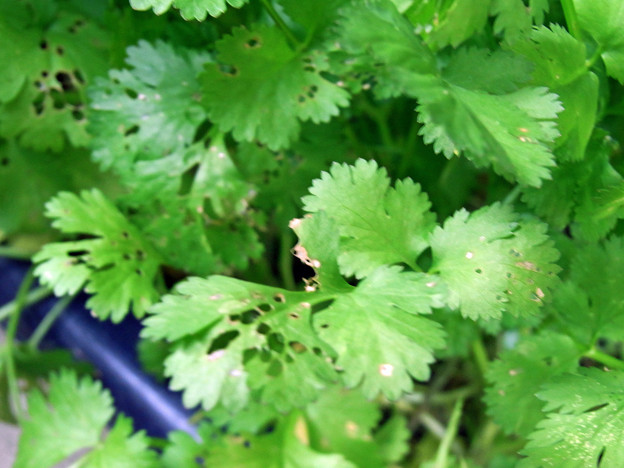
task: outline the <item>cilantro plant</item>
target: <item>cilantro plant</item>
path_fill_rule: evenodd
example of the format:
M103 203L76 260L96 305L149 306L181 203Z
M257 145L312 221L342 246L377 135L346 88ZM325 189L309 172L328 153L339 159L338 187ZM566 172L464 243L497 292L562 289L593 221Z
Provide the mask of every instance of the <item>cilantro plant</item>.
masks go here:
M624 8L619 0L217 0L0 0L0 243L0 255L30 259L34 263L14 301L0 308L0 320L9 319L0 357L0 416L23 427L15 467L50 467L71 456L80 467L423 467L620 468L624 463L624 355L624 295L624 169L620 141L624 127ZM195 411L198 436L173 431L166 440L150 438L115 408L111 397L85 365L73 361L62 351L38 351L39 341L64 306L81 290L89 295L86 306L97 319L120 322L130 313L142 322L140 355L147 370L182 395L184 404ZM23 307L53 293L62 299L26 343L14 340Z

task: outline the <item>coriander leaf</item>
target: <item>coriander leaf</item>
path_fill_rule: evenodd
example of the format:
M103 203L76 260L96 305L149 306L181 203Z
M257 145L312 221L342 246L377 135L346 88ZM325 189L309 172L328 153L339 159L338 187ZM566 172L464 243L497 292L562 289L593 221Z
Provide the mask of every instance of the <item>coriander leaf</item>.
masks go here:
M421 132L426 143L434 143L434 149L449 158L462 152L479 167L492 165L496 172L511 180L515 180L520 183L539 187L544 179L550 178L549 169L555 165L554 158L549 147L559 134L556 129L554 120L562 108L555 95L548 93L547 88L524 88L509 94L494 95L441 82L435 89L419 96L418 119L423 125Z
M198 468L197 460L206 456L210 451L217 433L217 429L212 424L205 422L200 423L197 431L200 439L199 441L194 438L189 433L182 431L174 431L168 434L168 444L163 451L161 461L164 468Z
M523 221L505 205L494 204L470 214L462 209L434 231L431 240L433 263L430 272L438 274L449 287L449 305L454 308L460 308L462 315L474 319L500 319L505 311L515 316L535 315L543 303L550 300L550 291L557 282L556 276L560 269L555 263L559 256L546 234L546 226L536 221Z
M325 122L339 113L339 108L348 105L349 93L321 76L327 67L325 57L293 51L279 29L259 24L252 29L236 28L231 35L225 37L216 43L218 63L208 63L200 78L203 88L203 102L211 120L224 132L231 131L238 141L251 141L255 139L275 150L288 146L299 135L300 121ZM248 106L252 102L263 102L262 106L255 108Z
M356 72L367 71L376 81L374 90L378 97L383 98L395 97L405 93L412 95L427 92L436 81L437 69L435 56L415 33L413 27L406 18L400 15L393 4L386 0L368 0L364 1L352 1L349 7L342 10L343 19L339 22L340 32L339 45L352 56L349 60L353 61L353 57L357 57L362 63Z
M477 90L495 94L508 93L515 91L523 84L528 82L531 78L532 67L530 62L517 54L502 50L490 51L484 48L470 47L463 47L452 53L447 64L442 71L443 78L449 82L467 89Z
M548 87L558 95L564 110L558 115L558 128L561 135L556 141L556 146L564 146L557 152L561 160L580 160L585 156L585 150L593 130L596 119L598 95L598 77L587 70L585 44L571 35L561 26L551 24L550 28L543 27L533 30L525 40L516 41L513 46L514 50L531 60L535 66L533 73L533 84Z
M304 404L316 397L319 390L337 378L331 364L326 361L326 356L331 353L331 348L317 337L311 322L311 302L325 300L325 296L299 292L291 292L276 288L254 284L227 277L213 276L207 279L193 278L179 284L174 295L168 295L151 309L152 315L145 320L144 337L155 339L165 338L178 343L174 351L165 362L165 375L172 377L172 388L183 391L186 406L193 406L201 402L205 409L210 409L220 401L229 411L237 411L246 403L251 388L266 403L274 405L283 410ZM297 378L298 391L286 395L281 393L289 387L282 382ZM199 334L195 340L187 344L183 338Z
M39 151L51 150L60 153L66 146L83 147L90 141L86 130L85 107L85 85L106 71L110 43L109 34L92 20L81 15L76 8L64 3L58 7L58 11L42 24L42 19L33 14L33 7L23 2L3 2L8 6L0 5L0 35L5 45L0 52L0 61L3 65L3 75L0 79L0 135L6 138L16 138L21 145Z
M52 233L48 221L44 216L43 209L45 202L62 190L69 191L76 191L102 182L102 177L97 168L89 159L89 154L83 149L68 149L61 153L39 152L22 147L14 140L0 140L0 198L2 205L0 212L0 237L24 234L42 238L37 241L48 241ZM34 248L38 249L39 245L35 242Z
M155 14L160 15L169 10L172 6L180 11L181 16L186 20L192 20L205 21L207 14L216 18L226 11L228 5L238 9L245 4L249 0L130 0L130 5L137 10L147 10L152 8Z
M536 335L523 338L516 347L501 354L500 359L491 363L486 376L489 383L485 399L488 406L488 412L497 424L501 425L505 431L526 436L534 430L535 426L543 417L542 409L543 403L535 395L543 384L550 382L554 377L577 369L579 360L584 352L567 336L550 332L544 332Z
M110 316L114 322L120 322L131 309L137 317L141 317L145 311L159 296L154 283L159 274L161 258L136 227L130 223L102 193L95 190L81 192L80 197L68 192L62 192L46 204L46 215L54 219L53 226L64 233L90 235L89 239L46 244L33 258L38 264L35 273L43 284L53 287L56 295L74 294L86 283L85 290L93 295L86 303L102 320Z
M559 376L552 382L545 385L543 390L536 395L547 403L544 411L548 413L547 418L538 424L536 431L531 434L529 442L521 452L528 457L519 463L518 467L569 468L584 468L590 466L600 466L606 468L614 468L619 466L624 458L624 448L621 443L621 435L624 430L624 373L620 371L607 372L595 368L579 369L578 373Z
M339 453L357 466L385 468L391 462L399 461L407 450L408 431L403 417L396 415L379 427L381 412L375 404L356 391L349 391L336 387L332 387L321 394L317 401L307 406L304 412L308 428L311 447L322 452Z
M148 449L149 439L142 431L133 434L132 420L121 414L117 417L114 425L103 442L85 456L81 461L81 467L88 468L156 468L160 466L156 453Z
M52 374L50 378L50 389L47 401L39 390L33 390L28 397L28 406L29 418L22 421L22 435L19 442L15 468L43 468L53 466L80 449L95 446L99 443L102 430L114 413L112 398L108 391L102 390L101 384L86 377L79 379L72 371L62 370L57 374Z
M605 64L609 75L617 79L620 83L624 83L624 33L623 29L624 21L624 5L617 0L598 0L594 1L582 0L574 0L573 3L577 13L579 26L588 33L598 44L598 50Z
M549 12L549 4L548 0L529 0L528 8L523 0L492 0L490 13L497 18L494 23L494 32L498 34L503 33L505 38L508 42L513 42L520 37L527 31L531 29L532 25L541 25L544 19L544 13Z
M623 179L611 164L611 156L617 149L617 143L603 131L595 131L586 148L584 158L579 161L562 161L552 172L553 180L545 181L539 189L528 187L523 189L522 199L540 216L557 229L562 229L571 224L572 232L575 238L585 239L594 241L604 237L614 226L620 216L618 208L617 191Z
M398 182L394 188L390 188L390 181L385 170L379 168L374 161L367 162L360 159L352 166L333 164L329 172L323 172L320 179L313 181L309 196L303 197L304 209L311 213L323 211L334 220L341 237L338 261L343 275L361 278L369 274L379 266L403 262L416 270L415 261L428 245L428 237L434 226L435 217L429 210L431 205L426 194L422 193L419 186L408 179Z
M439 49L449 45L456 47L461 43L473 36L479 31L483 29L487 21L490 0L483 0L475 3L471 0L454 0L453 2L438 21L434 23L434 27L428 39L435 47Z
M94 134L93 147L93 156L105 169L112 168L123 177L133 180L136 161L153 161L167 155L180 153L192 143L197 128L205 118L205 112L199 103L200 97L196 76L208 58L206 54L188 51L175 51L170 44L158 41L153 45L145 41L139 41L138 46L128 47L126 62L130 69L110 70L108 79L98 78L89 91L91 112L90 117L90 131Z
M356 466L337 453L331 454L324 454L310 447L308 439L308 429L304 419L299 412L294 412L279 424L276 430L268 434L233 438L226 439L223 445L216 446L206 457L206 465L227 468L306 468L312 467L335 468L355 468Z
M304 2L296 0L279 0L279 4L284 8L284 12L294 21L305 28L305 38L304 43L309 44L324 39L327 34L329 29L335 22L338 17L338 10L349 0L318 0L314 2Z

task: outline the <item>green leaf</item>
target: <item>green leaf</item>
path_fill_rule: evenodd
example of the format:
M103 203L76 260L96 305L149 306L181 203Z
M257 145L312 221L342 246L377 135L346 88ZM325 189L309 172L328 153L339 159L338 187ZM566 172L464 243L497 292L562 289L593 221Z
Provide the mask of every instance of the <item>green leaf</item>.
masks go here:
M597 42L601 56L606 66L608 74L617 79L620 83L624 83L624 5L617 0L573 0L574 6L576 10L580 27L588 33Z
M471 37L484 28L488 18L488 13L490 0L484 0L477 2L470 0L455 0L452 4L444 13L442 17L438 20L429 36L429 42L438 48L442 48L448 45L455 47Z
M78 379L74 372L64 370L50 376L50 389L47 401L39 390L34 390L28 397L29 418L22 422L22 434L19 443L15 468L40 468L53 466L81 448L95 446L99 442L102 430L114 413L112 398L108 392L102 390L100 383L86 378Z
M516 347L501 354L500 359L491 363L486 376L489 383L485 399L488 406L488 412L497 424L501 425L506 432L527 436L534 430L535 426L543 417L542 408L544 404L535 395L541 386L551 381L554 377L577 369L582 350L567 336L550 332L544 332L539 334L523 338Z
M544 14L549 11L549 4L548 0L529 0L528 7L523 0L492 0L491 10L491 14L495 16L494 29L495 33L503 33L506 40L512 43L526 32L531 29L532 25L541 25L544 19Z
M435 57L421 39L415 34L413 26L404 17L400 15L393 4L386 0L351 1L351 6L342 10L343 19L340 23L340 46L351 55L358 57L356 72L367 71L375 81L375 92L381 98L395 97L405 93L411 96L427 92L436 81L437 70Z
M528 457L520 462L519 467L568 468L583 468L591 466L600 466L606 468L617 468L624 458L624 448L621 443L621 435L624 430L624 373L620 371L607 372L595 368L579 369L578 374L571 374L560 376L553 382L546 385L537 396L548 403L544 409L548 414L547 418L537 425L537 430L530 436L530 440L522 453Z
M318 452L309 446L308 429L304 419L298 412L294 412L282 422L274 432L264 435L233 438L226 440L223 445L215 447L208 455L206 459L207 466L216 466L227 468L306 468L310 467L345 468L356 468L354 464L348 461L340 454L326 454Z
M317 401L307 406L305 414L310 440L310 446L325 453L340 453L357 466L376 467L386 467L391 462L399 461L406 453L409 434L404 417L396 414L378 428L381 412L376 404L366 399L357 391L348 391L334 387L324 392Z
M252 29L236 28L233 32L216 43L218 63L208 63L200 78L203 88L203 102L210 118L223 132L231 131L238 141L252 141L256 139L274 150L288 146L298 135L301 121L325 122L339 113L339 108L347 105L349 96L346 91L322 76L327 67L326 59L317 53L303 53L292 50L279 29L259 24ZM249 107L250 102L263 102L261 107Z
M110 45L109 34L92 20L78 13L77 9L65 4L44 26L25 2L4 2L12 7L0 6L0 35L6 45L0 53L0 63L4 64L0 87L0 135L6 138L15 138L24 146L39 151L50 150L59 152L67 146L84 148L90 139L86 131L85 104L85 84L105 73Z
M88 235L88 239L47 244L33 259L39 264L34 272L43 284L53 287L56 295L75 294L86 284L85 290L93 295L86 304L101 320L110 317L115 322L120 322L130 310L139 318L159 296L154 284L159 274L160 256L144 238L138 229L130 223L102 193L94 189L89 192L84 190L79 196L66 192L61 193L46 205L46 215L54 219L53 226L64 233Z
M539 187L544 179L550 179L550 168L556 165L549 146L559 135L554 120L562 108L555 95L548 92L547 88L524 88L509 94L494 95L449 84L440 83L433 91L419 96L418 119L423 125L421 132L426 143L433 143L435 152L441 152L448 158L464 152L468 158L479 167L492 165L495 171L506 178L520 183Z
M434 226L435 217L429 210L431 205L426 194L422 193L419 186L408 179L398 182L394 188L390 187L390 181L385 170L379 168L374 161L367 162L360 159L352 166L334 164L328 173L323 171L320 179L314 181L310 190L311 195L303 197L304 209L312 214L322 210L334 221L341 235L338 260L342 274L348 276L365 277L379 266L403 262L416 270L415 261L428 245L428 237Z
M533 220L522 220L505 205L494 204L470 214L462 209L433 232L431 243L434 261L430 271L437 273L449 287L449 306L460 309L463 316L475 319L500 319L504 312L519 316L536 315L543 303L550 301L550 291L557 282L557 274L560 269L554 262L560 257L546 234L546 225Z
M535 66L533 73L533 85L547 86L558 95L564 110L558 115L558 128L562 135L556 141L557 146L564 146L557 152L562 160L581 160L585 155L585 150L593 130L596 119L598 96L598 78L586 68L586 48L583 42L576 39L560 26L551 24L550 28L543 27L533 30L527 38L514 43L513 49L531 60Z
M92 143L94 159L107 169L112 168L126 180L134 181L140 173L141 168L134 166L140 161L148 161L151 166L157 160L173 154L181 159L185 149L192 143L197 128L206 118L205 112L199 102L201 98L196 76L208 59L208 55L195 52L174 50L172 46L160 41L153 45L145 41L139 41L138 46L128 47L126 62L130 69L110 70L108 78L98 78L89 91L91 112L90 117L90 130L95 136ZM172 168L169 160L169 171L164 174L169 175Z
M130 5L137 10L147 10L152 8L155 14L160 15L168 11L172 6L180 11L181 16L186 20L193 20L204 21L208 14L216 18L226 11L228 5L238 9L245 4L249 0L130 0Z
M22 421L22 434L19 442L17 458L14 467L19 468L42 468L51 467L80 450L91 449L78 463L85 468L126 467L153 468L157 466L155 453L147 450L147 437L141 432L132 435L132 425L131 420L122 415L118 416L113 427L102 441L102 432L114 413L112 398L107 390L102 390L101 384L86 377L79 379L74 372L63 370L50 376L50 388L47 401L38 389L29 393L28 402L29 418Z
M421 273L403 272L398 267L380 267L359 284L351 294L339 297L326 309L316 314L314 322L321 338L332 345L338 355L337 366L343 370L342 379L348 387L354 387L361 384L361 390L366 397L373 398L380 392L392 399L398 398L402 392L412 389L412 377L421 380L427 380L430 374L429 365L434 361L433 350L444 346L444 332L436 323L419 315L430 313L430 307L441 307L444 295L435 277Z
M213 275L207 279L192 278L178 285L175 295L166 296L151 309L152 316L145 320L144 337L155 339L165 338L179 343L165 362L167 376L172 377L171 388L184 391L184 404L191 407L201 403L205 409L210 409L220 401L230 411L240 410L248 400L252 388L262 400L284 410L301 405L315 398L321 389L336 378L332 366L325 360L330 348L317 337L311 322L311 301L322 301L324 296L316 297L308 293L293 292ZM288 384L298 386L298 392L283 393L289 388ZM186 343L182 338L200 333L193 341Z

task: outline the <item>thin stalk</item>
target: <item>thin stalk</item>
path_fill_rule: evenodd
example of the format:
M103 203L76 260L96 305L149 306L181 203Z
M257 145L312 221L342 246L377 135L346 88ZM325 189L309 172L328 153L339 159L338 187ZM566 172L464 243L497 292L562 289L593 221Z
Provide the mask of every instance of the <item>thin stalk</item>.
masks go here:
M387 112L375 106L365 99L361 99L359 103L365 113L374 121L378 128L384 147L391 150L395 146L388 122L387 116Z
M13 350L15 338L21 314L25 307L28 294L34 280L34 265L28 271L18 290L14 304L14 309L9 321L7 328L4 354L6 362L6 371L9 393L9 397L18 420L23 419L23 411L20 399L20 394L13 356Z
M299 43L299 42L293 33L275 9L272 4L270 0L260 0L269 15L273 20L285 36L291 47L296 49Z
M624 370L624 361L623 361L605 353L595 348L592 348L584 354L584 357L589 358L601 363L610 368L618 370Z
M294 290L296 286L293 274L293 256L291 252L291 248L293 241L293 237L291 233L286 231L281 235L280 240L279 268L282 281L286 289Z
M489 361L485 347L482 340L480 338L473 341L472 345L472 349L475 360L478 368L483 376L485 375L488 369L489 365Z
M522 188L520 185L516 185L508 194L503 201L503 205L509 205L513 204L520 195L522 190Z
M38 347L41 341L59 316L61 315L76 296L77 294L61 297L50 310L43 319L32 334L27 343L28 346L33 350L37 350Z
M568 29L571 35L577 39L581 39L581 32L576 11L574 7L573 0L561 0L561 4Z
M438 448L434 465L434 468L447 468L448 457L451 445L457 433L462 413L464 399L460 399L456 401L453 409L450 420L441 443Z
M52 292L49 288L45 287L39 287L30 291L29 291L26 297L24 306L27 307L36 303L50 296ZM0 321L5 319L12 314L16 307L17 303L17 299L16 299L0 307Z

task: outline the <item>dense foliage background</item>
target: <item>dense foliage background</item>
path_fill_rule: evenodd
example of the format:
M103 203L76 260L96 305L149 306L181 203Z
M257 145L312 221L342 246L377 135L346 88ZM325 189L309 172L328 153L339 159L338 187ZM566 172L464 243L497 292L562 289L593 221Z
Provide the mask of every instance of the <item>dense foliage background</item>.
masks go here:
M209 466L224 467L621 467L624 460L624 361L622 355L624 320L623 162L620 142L624 121L624 4L619 0L134 0L0 0L0 255L32 259L36 266L13 302L0 309L0 319L8 319L7 341L0 355L0 416L23 426L16 467L48 467L87 447L78 467ZM182 394L185 405L197 408L200 440L180 432L160 441L133 430L131 419L116 415L110 394L83 368L62 355L36 351L47 321L26 344L14 341L21 308L39 294L26 294L33 276L67 302L82 289L91 295L86 306L100 319L118 322L131 313L144 322L139 352L146 368ZM29 390L27 406L19 395Z

